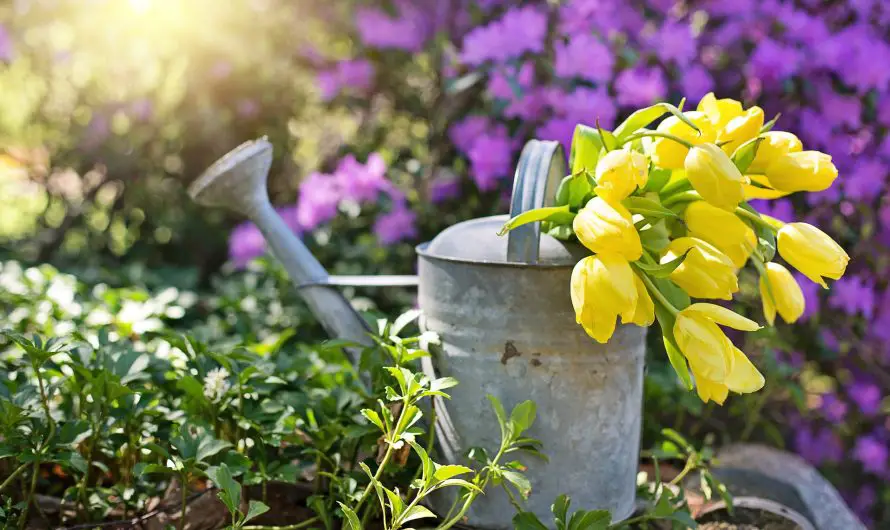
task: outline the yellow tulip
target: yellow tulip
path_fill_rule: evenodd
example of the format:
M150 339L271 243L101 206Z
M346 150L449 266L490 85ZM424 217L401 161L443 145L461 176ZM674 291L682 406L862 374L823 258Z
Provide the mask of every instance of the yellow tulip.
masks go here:
M746 200L757 199L774 199L786 196L791 193L774 189L765 175L761 174L748 174L743 177L747 179L752 183L743 183L743 187L744 195ZM759 186L754 185L756 182Z
M694 146L689 152L685 160L685 168L687 177L694 188L706 201L719 208L732 212L744 198L744 192L743 188L744 178L728 156L718 147L712 143Z
M771 131L763 134L763 140L759 143L756 154L747 171L750 173L763 173L772 161L783 155L790 153L799 152L803 149L802 142L794 134L783 131Z
M711 244L693 237L681 237L670 242L660 262L665 263L671 261L688 252L684 261L670 274L670 278L692 297L730 300L735 292L739 289L735 266L732 260Z
M759 390L764 386L765 380L763 376L740 349L731 344L733 351L732 370L722 383L711 381L699 374L694 373L697 393L702 401L706 403L711 399L722 406L730 390L737 393L751 393Z
M690 235L710 243L731 259L736 268L742 268L757 244L757 238L752 228L734 214L713 206L704 201L697 201L690 204L686 209L684 216Z
M777 241L778 250L783 259L811 280L827 289L824 277L839 280L845 272L849 257L842 247L826 234L814 226L804 223L789 223L781 227L778 232Z
M712 92L705 95L698 104L697 111L703 112L713 124L715 130L723 129L731 120L743 114L743 107L740 101L729 98L717 99Z
M617 315L635 311L638 301L635 276L627 260L616 254L605 253L583 258L574 267L571 278L571 297L576 316L576 322L581 325L588 335L601 343L606 343L615 331Z
M722 144L722 148L726 153L731 155L741 144L756 137L759 133L764 124L764 111L759 107L755 106L750 108L742 114L730 120L724 127L720 129L717 135L717 142Z
M736 376L734 372L739 359L734 346L717 324L745 331L754 331L760 328L757 323L720 306L706 303L695 303L682 310L677 316L673 329L675 339L682 353L688 361L695 377L722 384L740 389L747 389L755 386L748 369L744 366Z
M595 179L597 184L595 190L596 194L611 202L618 202L629 196L635 189L644 187L648 180L649 161L644 154L634 151L621 149L610 151L600 159L596 167Z
M620 255L629 261L636 261L642 256L642 247L639 235L635 228L630 212L623 206L616 202L608 202L601 197L593 197L578 214L573 221L573 230L582 244L595 253L611 253Z
M763 309L766 319L771 326L774 322L777 311L786 322L793 323L803 314L805 307L805 300L802 290L787 268L777 263L771 262L766 264L765 273L760 276L759 289L763 305Z
M660 123L656 130L657 132L669 134L680 138L694 145L715 141L716 132L711 122L703 112L690 111L683 114L701 130L701 134L675 116L669 116ZM682 169L688 152L688 148L672 139L655 137L648 145L647 152L655 165L664 169Z
M646 327L652 324L655 318L654 308L654 304L641 278L636 274L634 274L634 282L637 294L637 300L633 309L621 313L621 317L622 323L632 323L642 327Z
M816 192L828 189L839 175L830 155L816 151L791 152L777 157L767 166L765 173L770 183L775 189L789 192L804 191Z

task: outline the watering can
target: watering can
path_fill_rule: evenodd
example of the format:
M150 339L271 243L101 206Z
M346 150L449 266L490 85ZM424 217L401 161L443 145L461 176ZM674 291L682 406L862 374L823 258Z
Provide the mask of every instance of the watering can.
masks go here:
M485 395L492 394L508 409L529 398L537 404L538 416L528 435L541 440L549 461L523 458L533 490L524 507L543 521L552 521L550 506L559 494L568 494L577 508L610 510L614 522L628 518L634 510L641 423L645 329L631 325L620 325L607 345L596 343L577 325L568 290L573 267L588 251L540 232L540 222L524 225L499 238L496 233L510 217L548 204L566 171L563 151L559 143L530 140L521 153L515 176L509 216L493 216L465 221L446 229L431 241L418 246L418 277L331 277L270 205L265 185L272 158L272 144L262 139L243 144L213 164L188 190L193 199L202 205L226 207L251 219L262 232L274 255L281 261L312 311L330 335L362 344L371 343L365 322L337 289L337 285L418 285L418 301L428 330L438 333L442 343L432 364L427 360L425 371L456 378L461 384L447 405L437 401L437 443L446 463L465 463L465 454L471 447L498 448L501 430ZM503 489L491 488L468 512L470 526L494 530L510 529L515 510ZM436 497L433 508L447 510L452 492Z

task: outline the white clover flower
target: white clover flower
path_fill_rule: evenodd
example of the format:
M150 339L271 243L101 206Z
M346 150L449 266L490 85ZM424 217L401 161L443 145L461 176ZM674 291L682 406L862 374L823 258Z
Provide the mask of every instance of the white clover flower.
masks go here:
M204 396L214 403L219 402L227 392L231 386L227 379L230 375L225 368L215 368L208 373L204 380Z

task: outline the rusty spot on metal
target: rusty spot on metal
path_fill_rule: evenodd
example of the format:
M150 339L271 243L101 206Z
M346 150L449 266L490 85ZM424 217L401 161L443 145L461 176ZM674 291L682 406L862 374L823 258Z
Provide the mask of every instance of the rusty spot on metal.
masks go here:
M512 341L506 341L503 354L501 358L501 363L506 365L508 360L515 357L519 357L521 354L517 349Z
M539 359L535 358L533 358L530 362L531 365L535 367L541 366L542 364L542 363Z

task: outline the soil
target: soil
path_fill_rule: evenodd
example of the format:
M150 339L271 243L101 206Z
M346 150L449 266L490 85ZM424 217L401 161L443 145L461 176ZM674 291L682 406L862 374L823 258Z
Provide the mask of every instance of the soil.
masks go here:
M768 512L756 509L736 507L732 516L721 510L701 516L698 521L700 530L802 530L800 526L782 516Z

